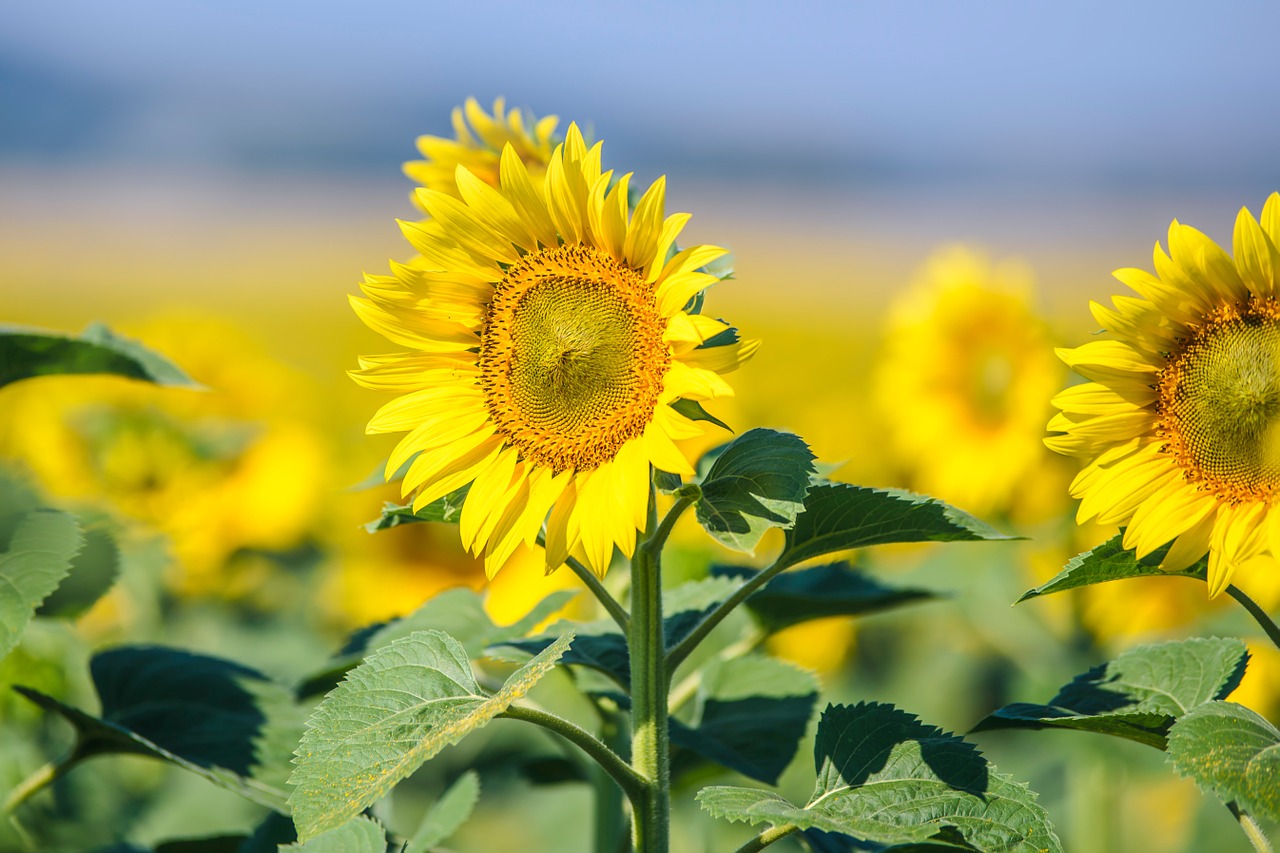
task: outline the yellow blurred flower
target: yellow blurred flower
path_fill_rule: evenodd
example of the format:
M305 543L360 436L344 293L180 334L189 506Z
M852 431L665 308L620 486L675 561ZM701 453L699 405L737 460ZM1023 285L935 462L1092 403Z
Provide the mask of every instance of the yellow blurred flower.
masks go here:
M406 162L402 168L408 177L426 188L461 198L455 179L456 169L460 165L492 187L499 187L501 153L510 144L536 182L541 179L550 160L558 118L553 116L536 119L517 110L506 110L504 98L495 98L492 114L486 113L474 98L468 98L463 107L454 108L452 115L455 138L424 135L417 138L416 144L424 159Z
M1120 269L1114 275L1139 295L1113 297L1114 309L1092 302L1093 317L1115 337L1060 351L1062 359L1090 382L1064 390L1052 402L1062 411L1049 422L1049 448L1090 461L1071 485L1071 494L1081 499L1078 518L1126 526L1124 544L1142 557L1169 543L1162 567L1178 571L1209 553L1208 582L1210 598L1224 590L1237 568L1252 561L1265 573L1275 573L1280 541L1280 513L1274 510L1280 490L1280 251L1280 194L1273 194L1266 203L1261 224L1246 210L1239 211L1234 232L1234 259L1201 232L1174 221L1169 229L1169 255L1157 245L1154 254L1155 275L1136 269Z
M1016 510L1026 496L1044 503L1039 490L1046 459L1040 439L1047 397L1061 386L1063 371L1052 355L1048 328L1031 306L1032 280L1028 269L1011 260L995 265L975 250L957 245L938 251L928 259L915 282L892 306L886 327L886 341L874 368L873 399L889 432L889 448L913 489L947 500L976 514Z
M829 674L838 670L848 658L855 646L856 621L849 617L829 617L810 621L791 626L770 636L767 642L768 650L775 655L822 674Z

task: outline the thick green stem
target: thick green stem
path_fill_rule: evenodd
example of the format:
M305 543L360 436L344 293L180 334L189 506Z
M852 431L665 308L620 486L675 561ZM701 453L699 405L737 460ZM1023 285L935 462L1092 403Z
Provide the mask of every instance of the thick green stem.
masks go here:
M634 803L643 793L648 780L644 779L605 744L593 735L569 721L550 713L526 706L512 705L499 716L506 718L530 722L552 731L578 747L596 762L598 766L610 776Z
M1236 818L1246 836L1257 853L1274 853L1271 845L1254 818L1233 801L1227 803L1227 807Z
M732 594L718 605L678 644L667 653L667 669L673 672L685 659L728 614L757 590L788 566L781 559L747 580Z
M773 827L750 840L735 851L735 853L754 853L765 848L780 839L797 831L799 827L789 824Z
M594 844L592 849L606 853L616 853L629 848L626 816L623 800L623 791L608 778L600 768L595 768L592 775L594 791ZM616 754L625 754L629 748L628 735L625 725L617 712L601 709L601 741Z
M1259 605L1235 585L1228 585L1226 591L1229 595L1242 605L1245 609L1258 623L1276 646L1280 648L1280 628Z
M651 485L647 530L652 531L650 537L637 547L631 562L631 621L628 636L631 676L632 727L632 767L645 781L641 795L634 800L632 837L635 853L667 853L669 844L670 800L668 710L669 675L665 662L660 556L661 549L677 517L693 501L680 498L660 525L656 525L655 496Z

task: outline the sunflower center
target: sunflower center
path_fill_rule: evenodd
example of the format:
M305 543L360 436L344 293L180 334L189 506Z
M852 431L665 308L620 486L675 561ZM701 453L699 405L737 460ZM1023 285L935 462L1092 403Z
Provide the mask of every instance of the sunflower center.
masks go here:
M1270 500L1280 486L1280 306L1271 301L1255 301L1244 308L1229 306L1215 310L1160 375L1160 433L1169 441L1168 447L1190 479L1198 481L1230 502Z
M557 470L589 470L613 458L626 442L640 436L652 417L671 357L662 337L665 325L656 312L653 287L636 271L592 247L562 246L533 252L511 267L498 285L486 315L480 351L481 382L489 412L499 432L530 461Z

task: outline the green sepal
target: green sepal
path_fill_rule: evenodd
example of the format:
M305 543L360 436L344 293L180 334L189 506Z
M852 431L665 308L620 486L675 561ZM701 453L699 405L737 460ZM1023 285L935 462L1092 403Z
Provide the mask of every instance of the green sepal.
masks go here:
M103 324L93 323L78 338L50 331L0 324L0 387L20 380L42 376L66 374L110 374L170 386L202 388L169 359L135 341L116 334Z
M1181 775L1194 779L1202 788L1212 791L1226 803L1234 802L1254 816L1280 823L1280 730L1252 710L1236 703L1213 701L1201 705L1180 718L1169 732L1167 752L1170 760Z
M365 524L364 529L371 534L407 523L436 522L458 524L462 508L470 488L469 484L422 507L415 512L412 503L405 505L399 505L389 502L384 504L380 517Z
M729 432L734 432L727 424L705 410L701 403L695 400L682 398L669 404L672 409L691 420L710 422Z
M1239 685L1249 657L1244 643L1236 639L1196 638L1136 647L1066 683L1047 705L1016 703L997 710L974 727L973 731L1018 728L1060 728L1114 735L1165 750L1170 729L1179 718L1204 703L1225 698Z

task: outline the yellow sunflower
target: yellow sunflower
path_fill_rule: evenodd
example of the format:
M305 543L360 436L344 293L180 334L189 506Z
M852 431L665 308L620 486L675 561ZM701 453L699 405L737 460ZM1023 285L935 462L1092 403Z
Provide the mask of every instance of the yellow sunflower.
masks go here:
M455 197L461 197L455 182L456 167L460 165L491 186L498 187L500 177L500 153L510 144L535 179L540 179L550 159L558 117L550 116L539 119L522 114L519 110L506 110L504 98L495 98L492 114L486 113L474 98L468 98L463 107L455 108L451 116L456 138L425 135L418 137L416 144L424 159L406 162L402 168L408 177L428 189L444 192Z
M938 250L927 260L915 283L894 302L887 325L886 341L873 373L873 396L885 424L890 430L890 450L915 489L941 497L978 514L1009 509L1014 496L1028 498L1047 454L1040 443L1048 396L1061 386L1063 370L1050 353L1048 329L1031 305L1032 281L1028 269L1012 261L994 265L985 255L961 245Z
M1272 194L1263 209L1262 224L1242 208L1234 227L1234 259L1201 232L1174 221L1169 231L1167 255L1157 242L1154 253L1155 275L1136 269L1120 269L1114 275L1139 295L1112 297L1113 308L1091 303L1092 315L1114 337L1059 351L1060 358L1090 382L1063 390L1052 402L1062 411L1049 422L1049 448L1090 461L1072 483L1071 494L1081 499L1078 520L1125 525L1124 545L1142 556L1172 542L1161 566L1178 571L1209 553L1208 580L1210 597L1223 592L1236 568L1251 561L1272 564L1280 531L1280 513L1273 512L1280 485L1280 254L1280 195Z
M401 222L402 231L420 255L407 265L392 263L392 276L367 276L353 308L369 326L413 352L365 357L352 376L365 387L401 393L377 412L366 428L369 433L407 432L387 461L389 474L413 458L401 487L418 508L470 484L460 518L461 542L473 553L485 552L486 571L491 577L521 543L533 543L546 520L546 563L554 570L574 551L602 575L616 546L629 556L647 522L650 468L691 475L691 466L674 442L700 434L703 427L671 406L680 399L703 401L733 393L720 374L733 370L757 348L725 323L684 310L692 298L718 279L700 269L727 250L702 244L671 253L689 214L664 215L665 179L654 182L630 213L627 202L630 173L613 183L611 171L601 171L601 145L588 150L577 127L571 124L564 143L552 152L543 181L535 182L514 146L503 148L497 189L460 165L455 174L460 199L438 190L418 191L430 218L422 223Z

